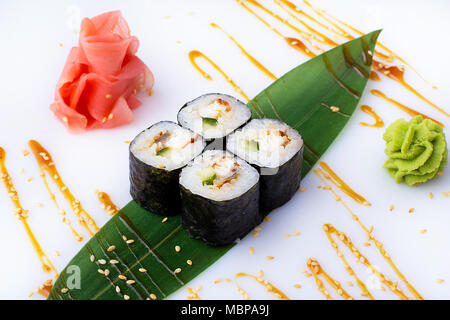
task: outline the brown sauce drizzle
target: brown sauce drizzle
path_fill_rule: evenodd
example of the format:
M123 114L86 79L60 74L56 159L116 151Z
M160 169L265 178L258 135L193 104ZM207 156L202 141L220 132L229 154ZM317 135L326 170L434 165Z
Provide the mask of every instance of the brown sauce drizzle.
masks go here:
M409 283L404 275L400 271L393 261L390 255L386 251L383 247L382 243L374 237L373 233L373 228L368 228L363 224L359 218L349 207L346 203L336 192L333 188L327 181L331 179L322 169L318 168L313 170L314 174L323 182L325 186L323 189L329 190L336 198L337 201L343 205L346 210L350 215L354 221L356 221L361 228L366 234L367 239L375 244L375 246L381 255L387 262L394 271L398 277L402 280L412 294L419 300L423 300L423 298L413 286Z
M92 237L99 229L97 225L90 215L84 210L79 201L73 195L62 179L55 165L49 152L44 148L35 140L29 140L29 146L35 157L40 169L40 174L48 190L53 201L59 210L60 208L55 198L48 185L45 173L47 173L54 182L63 196L69 203L81 226L85 228ZM76 240L81 241L77 236L76 235Z
M36 289L36 293L46 298L48 297L53 287L53 280L49 279L50 280L47 280L41 285Z
M387 101L396 106L410 115L414 117L415 116L420 115L425 119L429 119L435 122L441 126L441 128L445 126L440 122L428 116L408 107L389 97L388 97L382 92L378 90L374 89L373 89L370 91L372 95L379 97Z
M99 202L100 200L101 206L109 215L114 215L121 210L120 209L120 208L114 204L110 197L107 193L103 192L98 192L97 195Z
M285 36L266 21L247 6L240 0L236 0L239 4L259 20L267 27L287 42L289 46L303 53L309 57L312 58L316 56L302 41L296 38L288 37ZM248 0L243 0L246 1Z
M381 82L381 79L378 74L378 73L372 70L370 73L369 78L370 80L379 82L380 80Z
M260 275L256 276L242 272L235 274L235 283L237 288L239 292L243 295L244 299L248 300L250 298L247 292L240 287L238 283L238 278L244 277L248 277L253 279L265 287L266 291L269 292L273 293L276 297L282 300L290 300L290 298L288 297L281 291L275 287L269 282L266 280L262 279L262 272L260 272Z
M205 55L199 51L195 50L193 50L189 52L189 58L191 63L202 76L209 80L212 80L212 77L202 69L199 66L196 61L197 58L202 58L206 60L211 66L223 76L228 83L232 86L235 91L243 96L246 100L248 102L250 101L249 97L245 94L239 86L224 72L218 65Z
M289 1L285 0L279 0L281 1L274 0L274 2L293 18L300 23L310 31L312 32L311 36L313 36L315 40L333 47L338 46L338 43L337 43L328 37L324 34L311 27L311 26L304 21L293 14L290 12L292 11L297 14L303 16L310 17L302 11L297 8L296 5ZM291 11L287 10L286 7L290 9ZM315 36L317 35L318 37Z
M357 193L344 182L325 162L321 161L320 164L321 168L326 171L326 175L327 179L331 181L334 185L349 196L354 200L357 202L366 206L370 206L371 204L362 196Z
M404 79L404 68L401 66L392 66L386 65L375 60L373 60L373 67L384 75L395 81L399 83L409 91L425 102L431 106L435 109L450 118L450 114L426 98L416 90L407 83Z
M371 116L375 119L375 123L373 124L369 124L364 122L360 122L360 125L364 126L373 127L379 128L384 126L384 122L374 110L374 109L367 105L362 105L360 108L362 111Z
M248 60L260 70L273 80L279 79L257 60L245 50L243 46L238 42L228 33L222 28L218 25L214 23L210 23L210 26L216 28L220 30L235 44L248 59Z
M345 291L338 281L334 280L331 276L326 273L319 263L315 258L310 258L307 262L307 267L311 272L315 279L316 284L320 292L324 295L327 300L333 300L329 292L324 285L320 277L321 276L335 289L338 294L346 300L354 300L354 298Z
M349 34L335 23L330 19L332 19L356 33L360 36L364 35L364 33L351 26L335 17L331 15L327 12L321 9L319 9L311 5L307 0L302 1L313 10L317 14L329 23L339 30L339 32L334 29L320 23L319 21L314 21L319 24L323 27L336 34L344 37L349 40L355 39ZM409 67L414 72L425 82L433 87L433 89L437 89L437 87L431 84L414 68L406 61L380 42L377 42L377 45L387 52L389 54L387 55L377 51L373 53L379 58L386 62L393 62L394 58L398 59L400 61Z
M358 249L354 246L350 238L344 233L339 231L329 224L325 224L323 228L331 244L336 251L336 252L346 266L347 272L350 274L354 274L354 271L350 268L348 270L349 264L345 259L343 253L339 249L337 244L332 237L332 234L335 234L349 249L352 253L358 260L361 263L371 270L372 273L376 275L381 282L386 285L389 289L403 300L409 300L409 299L398 286L398 284L393 282L375 268L364 255L362 255ZM362 295L374 299L366 287L362 282L358 282L358 284L362 284Z
M3 182L11 200L15 207L14 211L18 219L21 221L29 239L35 250L42 265L44 272L48 273L52 271L55 273L56 277L58 277L58 273L51 261L45 253L34 235L27 221L28 215L27 216L28 210L23 209L19 198L18 193L15 188L11 177L8 172L5 162L6 153L4 149L0 147L0 168L1 178Z

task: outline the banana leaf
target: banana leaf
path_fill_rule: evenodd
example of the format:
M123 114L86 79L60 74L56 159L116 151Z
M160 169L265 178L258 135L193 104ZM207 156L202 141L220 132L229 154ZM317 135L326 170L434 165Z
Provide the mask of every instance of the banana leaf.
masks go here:
M161 216L145 211L136 202L132 201L118 213L93 237L86 244L61 273L47 299L65 300L70 299L144 299L152 298L163 299L183 286L223 256L233 246L219 247L211 247L198 240L191 239L180 224L180 216L170 217L163 223ZM253 111L253 117L267 117L281 119L299 131L303 136L305 147L302 174L306 175L339 134L355 110L367 82L370 71L375 44L380 31L375 31L360 38L353 40L320 55L293 69L256 96L248 105ZM174 246L180 246L181 250L177 252Z

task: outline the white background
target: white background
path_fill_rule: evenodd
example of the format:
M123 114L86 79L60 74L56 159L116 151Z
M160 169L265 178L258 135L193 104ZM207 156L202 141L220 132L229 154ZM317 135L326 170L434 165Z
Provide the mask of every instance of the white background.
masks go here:
M82 245L74 240L52 203L40 179L37 165L32 155L25 157L21 154L29 139L37 139L49 150L64 180L100 226L110 217L100 208L94 189L105 190L120 207L130 200L128 192L128 145L122 141L130 140L140 131L155 122L165 119L175 120L177 111L185 102L203 93L219 91L236 95L223 79L203 63L215 81L207 81L190 65L187 54L191 49L201 50L220 65L251 98L272 81L254 67L220 31L209 26L209 22L216 22L228 31L271 71L279 76L306 60L305 56L294 50L235 2L214 0L166 1L2 1L0 5L0 36L2 43L0 54L0 144L7 152L6 161L24 207L30 210L29 224L46 252L60 271ZM382 134L385 130L359 126L360 121L373 121L365 114L358 110L341 135L323 158L345 180L373 204L369 209L344 198L367 226L373 225L375 237L382 241L400 269L425 298L450 299L450 233L449 198L443 198L441 191L450 191L450 174L448 169L440 178L416 188L396 185L381 167L384 161ZM312 278L306 278L301 272L309 257L316 257L329 274L343 283L350 280L322 230L322 224L329 223L347 233L369 260L394 281L398 280L374 247L364 247L365 235L331 194L316 188L321 182L311 173L302 181L307 191L298 194L288 204L272 213L270 223L264 222L259 238L248 237L188 286L203 286L200 296L205 299L241 299L233 284L212 284L216 278L232 278L236 272L256 273L262 268L267 279L293 299L323 299ZM99 130L73 136L54 118L49 109L56 84L70 48L77 44L78 37L72 29L80 23L75 13L88 17L119 8L141 43L138 55L155 74L154 96L141 98L145 104L135 111L135 120L131 125L111 130ZM450 3L444 0L424 1L316 0L315 4L366 32L383 27L380 40L417 68L423 76L438 86L440 90L433 90L411 71L406 71L406 79L433 101L450 112L449 100L445 95L450 87L447 32L450 28ZM12 215L13 207L4 188L0 186L0 275L0 299L23 299L50 276L44 273L20 222ZM385 78L380 83L370 82L361 101L373 107L388 124L399 117L410 118L406 114L368 93L371 88L379 88L404 103L449 125L448 119L409 93L396 83ZM240 280L252 298L274 298L251 280ZM345 249L345 254L363 281L372 277ZM396 299L393 293L372 289L376 298ZM286 36L299 37L296 33L268 18ZM184 299L188 292L183 288L171 297ZM283 234L300 231L300 237L283 238ZM362 298L356 287L347 290L356 298ZM262 0L264 4L278 11L272 1ZM250 246L256 248L254 256L247 253ZM60 258L51 254L55 249L61 253ZM431 201L427 196L430 191L436 195ZM265 255L273 255L275 260L267 261ZM294 283L299 283L304 287L295 290ZM42 202L45 206L39 209L35 202ZM440 278L448 280L441 284L435 282ZM396 206L392 213L388 209L391 204ZM426 234L419 234L420 229L428 229ZM30 176L36 178L31 182L25 181ZM407 213L414 206L415 214ZM25 167L25 175L18 174Z

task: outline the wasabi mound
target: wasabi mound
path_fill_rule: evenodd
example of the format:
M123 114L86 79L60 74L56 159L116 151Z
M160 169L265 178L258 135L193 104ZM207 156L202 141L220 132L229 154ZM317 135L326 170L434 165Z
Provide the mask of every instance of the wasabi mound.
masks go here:
M448 151L442 127L433 121L428 119L423 120L422 116L416 116L408 122L403 119L399 119L389 126L383 136L386 143L385 153L389 158L383 166L395 180L397 184L404 182L409 186L417 185L433 178L442 172L447 162L447 155Z

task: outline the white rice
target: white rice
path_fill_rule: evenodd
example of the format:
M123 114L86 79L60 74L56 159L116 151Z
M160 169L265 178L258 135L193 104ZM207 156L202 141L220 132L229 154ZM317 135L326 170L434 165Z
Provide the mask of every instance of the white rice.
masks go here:
M257 170L241 159L228 152L219 150L209 150L197 157L184 168L180 175L180 184L185 188L189 190L193 193L201 196L205 198L217 201L224 201L234 199L245 193L257 183L259 179L259 175ZM206 170L212 169L217 177L212 185L202 185L202 178L200 174L206 167ZM222 183L231 176L235 176L226 183Z
M271 168L276 168L281 166L288 161L300 150L303 145L303 141L299 133L294 129L283 122L273 119L255 119L249 122L246 126L227 137L227 150L250 163L260 167ZM257 142L259 150L250 150L247 141L253 141Z
M201 135L208 140L217 138L221 138L232 132L237 128L246 123L251 118L251 111L244 103L234 98L234 97L222 94L206 94L188 103L185 107L181 109L178 115L178 120L181 125ZM203 118L212 118L218 120L218 126L204 130L203 127ZM220 103L220 99L226 103L228 103L228 107L222 103Z
M164 121L156 124L142 132L133 140L130 146L130 150L134 156L143 162L154 167L171 171L182 167L202 152L206 144L203 138L197 134L189 130L184 128L173 122L168 121ZM170 148L170 157L155 154L164 148ZM163 141L155 142L155 139L166 133L170 135Z

